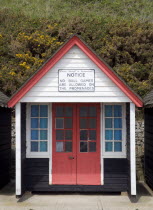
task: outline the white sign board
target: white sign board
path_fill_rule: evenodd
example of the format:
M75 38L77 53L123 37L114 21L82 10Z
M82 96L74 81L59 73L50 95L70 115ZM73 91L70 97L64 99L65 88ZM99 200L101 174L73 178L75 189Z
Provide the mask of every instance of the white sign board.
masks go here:
M59 72L59 85L58 83L59 91L62 92L66 92L64 91L71 92L91 92L95 91L95 71L94 69L74 70L64 70L60 69Z

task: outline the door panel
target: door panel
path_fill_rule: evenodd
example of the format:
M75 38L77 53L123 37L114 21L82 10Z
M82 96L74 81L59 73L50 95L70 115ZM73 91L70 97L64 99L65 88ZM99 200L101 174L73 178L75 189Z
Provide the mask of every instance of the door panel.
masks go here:
M53 152L52 175L52 184L67 184L96 185L100 185L100 104L54 104L53 107Z
M75 116L76 118L75 106L71 104L53 104L53 111L52 109L53 117L53 151L52 172L52 183L55 184L76 184L76 151L75 130Z
M85 104L80 104L78 105L77 106L77 156L77 184L88 185L100 185L100 105L98 104L93 104L89 105Z

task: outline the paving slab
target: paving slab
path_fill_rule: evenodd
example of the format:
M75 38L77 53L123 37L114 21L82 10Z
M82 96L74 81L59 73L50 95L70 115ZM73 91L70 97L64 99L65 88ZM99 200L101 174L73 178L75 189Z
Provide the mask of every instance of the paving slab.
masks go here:
M5 187L0 191L0 210L153 210L153 193L145 184L141 183L137 184L138 194L138 203L131 203L128 196L125 194L120 195L118 194L100 194L102 193L94 194L84 194L74 193L64 194L66 193L58 194L52 194L54 193L48 194L45 193L41 194L32 194L28 192L20 199L16 199L15 194L14 186L14 182L11 182Z

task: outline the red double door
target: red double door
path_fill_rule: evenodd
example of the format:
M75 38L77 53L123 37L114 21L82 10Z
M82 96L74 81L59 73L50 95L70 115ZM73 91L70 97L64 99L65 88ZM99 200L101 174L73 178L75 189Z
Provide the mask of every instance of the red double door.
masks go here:
M52 184L56 184L79 185L100 185L100 104L53 104L52 110L53 116L52 127L53 125L53 134L52 167Z

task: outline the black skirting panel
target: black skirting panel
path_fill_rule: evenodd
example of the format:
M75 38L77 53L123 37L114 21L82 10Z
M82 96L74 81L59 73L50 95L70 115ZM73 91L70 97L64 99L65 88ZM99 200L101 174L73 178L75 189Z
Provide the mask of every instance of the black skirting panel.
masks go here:
M25 183L24 182L26 191L31 191L58 192L117 192L128 191L127 186L128 188L127 182L128 178L127 163L127 159L104 159L104 185L99 186L87 185L49 185L49 159L45 158L27 158L25 162L25 175L24 179Z
M153 108L145 108L145 153L144 158L145 174L145 179L148 185L153 189Z
M10 170L11 146L11 109L6 108L2 107L0 107L0 165L1 163L0 172L0 188L2 187L9 182L10 178Z

